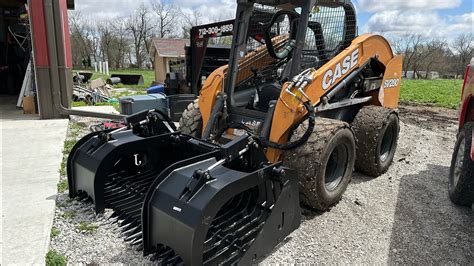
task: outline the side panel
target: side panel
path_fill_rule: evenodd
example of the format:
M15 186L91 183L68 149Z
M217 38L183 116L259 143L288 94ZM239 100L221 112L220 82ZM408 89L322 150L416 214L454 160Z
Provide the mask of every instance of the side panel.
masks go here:
M61 94L61 104L68 107L72 93L72 75L71 71L72 65L67 13L67 4L66 0L55 1L37 0L29 0L32 23L32 34L33 50L38 97L38 102L41 119L61 118L63 117L56 108L59 103L58 95ZM60 75L62 83L57 84L56 75Z
M472 98L472 94L468 94L466 93L465 97L463 97L461 104L459 119L459 128L462 128L466 122L473 121L474 121L474 99Z
M35 66L38 68L48 68L50 64L49 61L49 56L47 43L46 26L45 18L44 5L43 1L38 0L29 1L32 29L32 37L34 53Z
M203 125L203 131L206 126L210 118L214 104L216 100L217 95L223 90L225 75L226 70L227 72L227 66L223 66L213 72L206 80L201 90L199 98L199 108L202 115Z
M64 49L65 67L71 70L72 70L72 53L70 41L69 23L68 12L68 5L70 1L62 0L59 2L60 6L60 11L62 19L61 22L61 31L63 35L64 43Z
M459 123L460 129L467 121L474 121L474 104L472 99L472 95L474 95L474 65L472 64L467 67L466 71L465 76L462 92L461 110L459 116Z
M401 80L402 76L402 65L403 57L400 55L393 58L388 64L385 71L381 89L379 91L379 101L384 107L389 108L397 108L399 103L400 93Z

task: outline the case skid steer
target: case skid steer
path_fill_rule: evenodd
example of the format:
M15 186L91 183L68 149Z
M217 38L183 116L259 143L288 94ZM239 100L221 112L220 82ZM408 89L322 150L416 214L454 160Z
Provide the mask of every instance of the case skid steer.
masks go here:
M396 110L398 103L402 58L393 54L389 44L383 37L369 34L357 36L355 9L349 0L238 0L237 10L229 65L217 69L205 81L198 100L188 107L180 121L180 131L176 131L165 114L153 110L128 117L125 128L92 133L79 141L68 159L69 196L93 201L97 212L103 212L105 208L114 210L111 220L117 222L126 241L163 264L257 264L300 224L300 202L313 209L327 210L340 200L350 181L354 168L375 177L385 172L391 164L397 145L399 122ZM258 26L249 23L251 17L265 14Z

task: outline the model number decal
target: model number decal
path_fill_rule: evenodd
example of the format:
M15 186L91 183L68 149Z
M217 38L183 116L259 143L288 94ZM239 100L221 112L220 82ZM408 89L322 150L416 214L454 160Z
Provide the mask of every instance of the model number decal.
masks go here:
M199 38L211 37L218 36L223 35L221 34L232 32L233 30L234 25L232 24L228 24L226 25L218 26L201 29L199 29Z
M400 79L389 79L384 82L384 86L383 86L385 89L390 88L394 88L398 86L400 82Z
M323 90L326 90L331 86L335 84L341 79L343 75L347 74L349 71L357 66L359 57L359 49L355 49L351 54L346 57L342 61L337 63L334 69L330 69L326 71L323 77L322 86Z

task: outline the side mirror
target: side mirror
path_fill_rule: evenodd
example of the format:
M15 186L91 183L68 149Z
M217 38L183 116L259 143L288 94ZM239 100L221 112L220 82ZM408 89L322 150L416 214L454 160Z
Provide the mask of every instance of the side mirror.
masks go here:
M264 36L266 45L268 51L271 56L277 59L284 59L288 57L296 46L296 40L298 24L300 16L299 14L293 11L282 10L276 13L273 17L269 24L266 25L265 30ZM286 43L283 46L282 43Z

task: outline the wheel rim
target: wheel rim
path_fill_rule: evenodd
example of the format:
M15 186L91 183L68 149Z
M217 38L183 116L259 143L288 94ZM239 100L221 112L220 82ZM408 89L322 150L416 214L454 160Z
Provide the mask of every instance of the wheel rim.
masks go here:
M465 149L465 141L464 137L461 141L461 142L456 155L456 159L453 176L453 187L457 187L456 186L460 178L462 172L464 159Z
M334 191L339 186L342 181L345 174L348 162L348 151L347 147L343 144L336 146L332 152L327 163L325 171L325 186L327 191Z
M395 141L396 130L394 125L390 124L385 132L383 137L382 139L380 151L380 157L379 157L381 162L386 162L387 160L390 156L392 152Z

